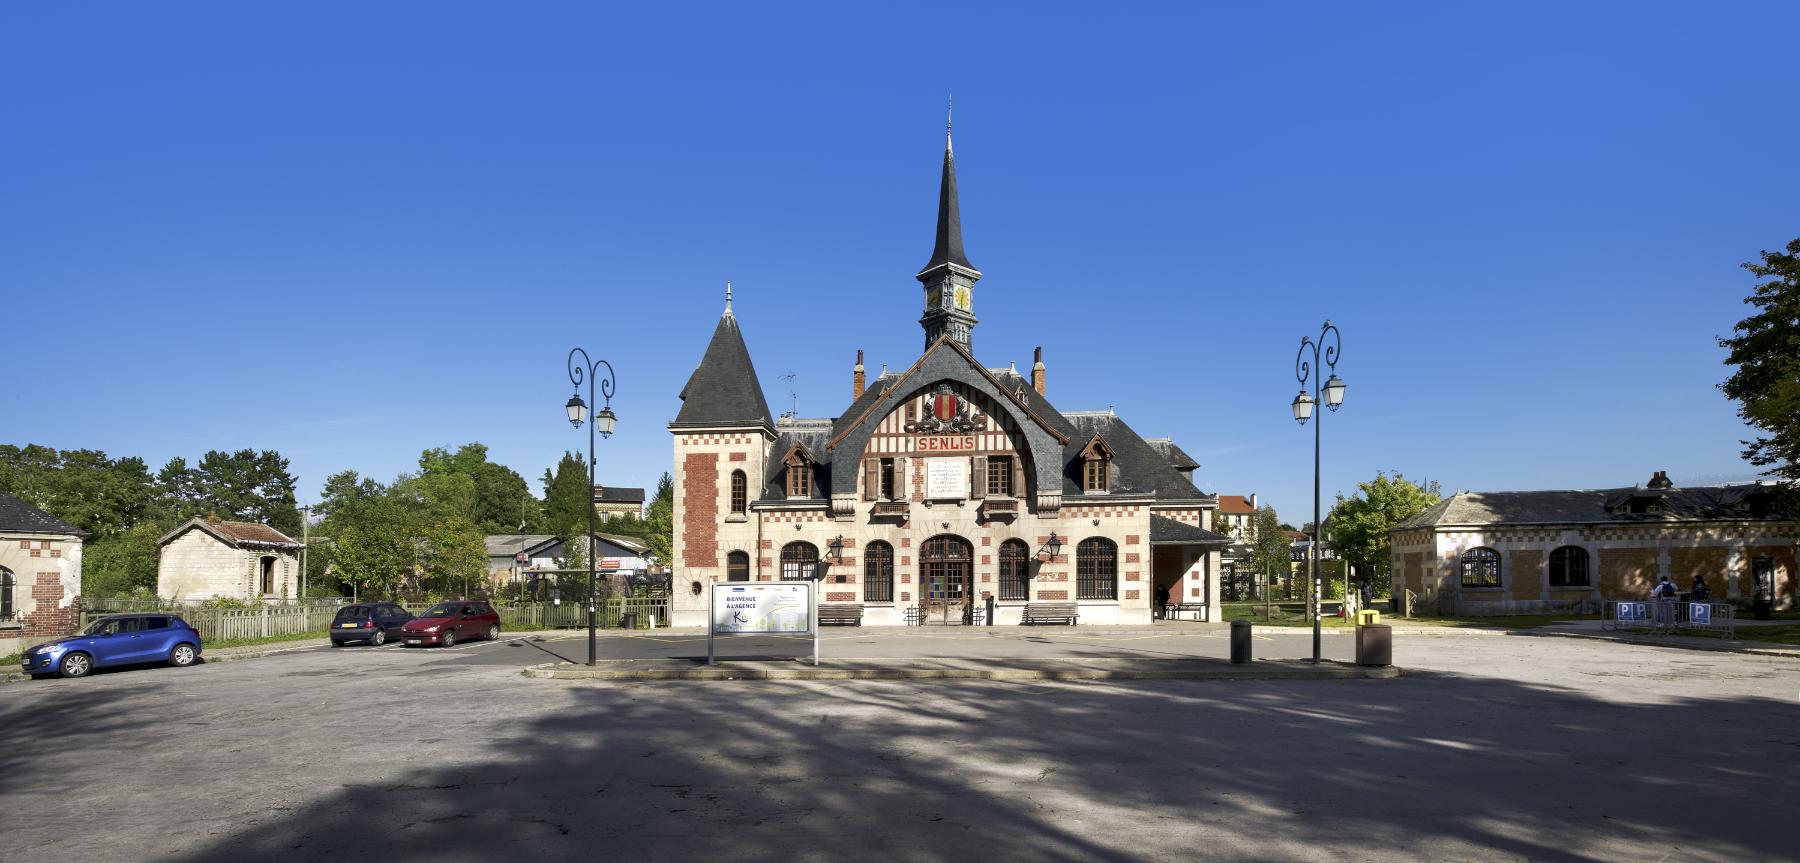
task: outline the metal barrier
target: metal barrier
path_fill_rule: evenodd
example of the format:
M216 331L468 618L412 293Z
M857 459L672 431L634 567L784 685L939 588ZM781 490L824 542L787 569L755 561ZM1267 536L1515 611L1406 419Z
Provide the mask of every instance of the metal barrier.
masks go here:
M1604 606L1601 628L1605 630L1648 629L1671 634L1681 630L1697 630L1721 632L1726 640L1735 640L1735 607L1727 602L1702 602L1665 600L1619 600L1607 601Z

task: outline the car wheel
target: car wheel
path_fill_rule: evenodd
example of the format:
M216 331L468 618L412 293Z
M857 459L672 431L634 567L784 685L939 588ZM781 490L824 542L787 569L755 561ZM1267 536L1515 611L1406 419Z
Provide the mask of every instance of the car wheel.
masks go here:
M446 629L442 635L441 646L448 648L454 646L456 639L456 635L454 629Z
M58 673L65 678L76 678L88 675L92 669L92 660L87 654L77 652L65 656L59 667Z
M387 637L384 629L377 628L368 642L370 646L377 647L381 646L386 643Z
M496 624L489 626L486 635L486 639L490 641L497 641L500 635L500 627Z
M169 662L174 667L187 667L192 665L198 660L198 652L192 644L179 644L172 650Z

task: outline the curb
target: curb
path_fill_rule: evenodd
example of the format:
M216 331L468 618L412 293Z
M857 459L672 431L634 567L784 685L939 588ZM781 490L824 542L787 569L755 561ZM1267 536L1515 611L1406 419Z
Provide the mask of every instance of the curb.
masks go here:
M548 663L524 669L521 674L527 678L553 680L651 681L656 680L713 681L738 680L992 680L1015 681L1056 680L1306 680L1393 679L1403 675L1399 666L1361 667L1332 661L1321 666L1287 661L1256 664L1242 671L1228 668L1155 668L1133 669L1074 668L1062 669L871 666L839 667L830 666L729 664L708 666L682 662L653 667L617 668L576 666L566 663Z
M1534 636L1597 640L1628 644L1704 652L1765 656L1800 660L1800 649L1782 650L1753 647L1732 647L1730 642L1715 640L1712 644L1694 643L1673 643L1627 636L1587 633L1523 630L1519 633Z

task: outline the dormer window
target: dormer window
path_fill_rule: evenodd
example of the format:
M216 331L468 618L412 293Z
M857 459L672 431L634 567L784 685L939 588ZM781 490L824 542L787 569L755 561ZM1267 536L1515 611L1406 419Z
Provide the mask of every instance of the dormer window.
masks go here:
M813 472L818 462L802 444L795 444L782 459L785 470L785 479L787 498L808 498L812 496L813 480Z
M1110 463L1113 454L1102 438L1096 435L1082 451L1080 456L1082 476L1082 489L1084 493L1106 493L1110 491Z

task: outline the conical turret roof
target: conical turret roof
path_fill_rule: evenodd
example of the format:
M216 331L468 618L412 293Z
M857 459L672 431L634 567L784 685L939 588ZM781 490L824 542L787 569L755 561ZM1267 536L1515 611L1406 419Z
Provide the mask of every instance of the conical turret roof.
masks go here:
M774 423L735 316L728 305L718 324L701 361L680 394L683 404L673 424L680 426L759 425L773 429Z

